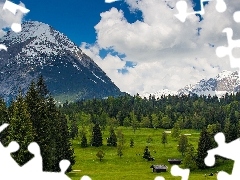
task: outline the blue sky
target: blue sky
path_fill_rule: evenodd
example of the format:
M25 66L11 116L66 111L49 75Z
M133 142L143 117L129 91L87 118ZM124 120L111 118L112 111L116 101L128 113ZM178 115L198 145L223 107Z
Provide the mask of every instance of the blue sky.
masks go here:
M142 15L140 11L130 12L126 3L122 0L111 3L107 3L103 0L75 0L67 1L55 0L41 1L25 0L21 0L30 11L25 17L25 20L33 20L38 21L49 24L59 31L63 33L69 37L73 42L79 45L83 42L94 43L96 39L96 36L94 27L100 20L100 13L104 12L114 7L123 10L124 14L130 24L138 20L142 20L141 15ZM194 0L195 9L199 9L199 0ZM10 0L17 4L21 1L18 0Z
M131 13L128 9L128 5L123 1L119 1L111 3L107 3L103 0L75 0L67 1L55 0L41 1L25 0L21 0L30 11L25 17L25 20L34 20L49 24L59 31L63 33L69 37L73 42L79 45L83 42L94 43L96 39L96 36L94 27L100 20L100 13L104 12L114 7L124 10L124 12L129 22L133 22L141 18L141 13ZM17 0L11 1L17 4L20 2Z
M222 58L217 57L215 51L217 46L227 45L226 35L222 32L225 27L233 27L235 38L240 37L240 25L233 21L233 13L240 8L238 1L228 1L226 6L230 7L227 12L222 13L216 12L216 1L210 1L205 7L205 14L202 16L203 20L199 22L199 18L194 15L188 16L185 23L180 22L174 15L179 12L175 7L178 0L124 0L106 4L104 0L75 0L69 1L53 0L43 1L21 0L30 11L24 18L26 20L34 20L49 24L59 31L65 34L99 65L120 89L131 94L136 94L153 93L162 89L167 89L175 91L189 84L194 84L204 78L214 77L223 70L233 70L230 66L230 62L228 57ZM186 0L188 7L188 12L193 12L192 6L195 6L195 10L199 10L199 1ZM11 1L18 4L18 0Z

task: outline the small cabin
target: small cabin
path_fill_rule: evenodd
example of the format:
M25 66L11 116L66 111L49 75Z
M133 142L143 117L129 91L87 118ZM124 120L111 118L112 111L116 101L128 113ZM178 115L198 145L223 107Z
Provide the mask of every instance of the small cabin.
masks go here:
M152 172L157 172L158 173L162 172L166 172L168 168L166 165L153 165L149 167L152 168Z
M168 161L170 164L177 165L181 164L182 160L178 159L168 159Z

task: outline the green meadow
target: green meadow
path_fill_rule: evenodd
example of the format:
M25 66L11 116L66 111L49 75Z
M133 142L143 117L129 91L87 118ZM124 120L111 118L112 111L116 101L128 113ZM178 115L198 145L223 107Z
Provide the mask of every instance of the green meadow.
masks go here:
M124 135L125 141L123 152L123 156L120 158L117 154L117 147L108 147L106 138L110 135L107 127L103 132L103 147L93 147L81 148L79 138L72 141L75 153L75 158L76 162L72 172L68 173L68 176L73 180L79 180L84 175L88 175L94 180L154 180L158 176L163 176L167 180L181 180L181 177L175 177L170 174L171 165L168 163L168 159L176 158L183 159L181 153L177 151L178 139L171 138L171 134L168 134L167 138L168 142L165 146L161 143L162 132L168 130L158 129L150 129L144 128L136 129L135 134L131 128L119 127L114 131L121 129ZM204 170L196 170L191 172L189 179L191 180L195 179L200 180L213 179L217 179L215 172L223 170L230 173L233 165L233 161L224 161L215 167ZM188 134L188 142L194 145L196 151L197 149L200 132L195 130L182 130L180 134ZM167 172L153 173L150 167L152 165L167 165L168 169ZM155 161L148 161L142 158L143 153L145 146L148 146L151 154L155 159ZM100 150L104 151L105 155L102 161L97 158L96 153ZM130 148L130 140L132 137L134 141L134 147ZM152 141L148 144L147 139L151 137ZM90 140L90 133L88 133L88 144ZM214 176L207 176L213 171Z

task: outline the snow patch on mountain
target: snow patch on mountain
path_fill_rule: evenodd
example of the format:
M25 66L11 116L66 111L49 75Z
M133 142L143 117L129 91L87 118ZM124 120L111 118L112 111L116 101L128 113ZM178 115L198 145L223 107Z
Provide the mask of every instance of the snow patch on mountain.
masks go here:
M17 63L30 64L28 63L42 66L51 64L51 63L56 61L56 59L51 59L51 56L59 56L60 61L62 56L68 53L75 55L78 60L81 61L83 57L83 52L69 39L62 33L53 29L52 27L47 24L35 21L28 21L22 24L22 31L18 33L12 32L14 31L9 31L7 35L2 38L1 37L1 41L7 41L9 46L13 46L17 44L24 43L25 41L26 45L22 49L16 56L16 59L18 59ZM78 66L76 62L71 62L73 66L79 70L81 70L79 66ZM45 55L46 56L50 57L51 61L46 61ZM24 56L27 58L20 58Z
M140 95L143 99L144 97L148 98L151 94L151 96L155 96L155 98L161 98L161 96L165 96L172 95L170 96L177 95L177 91L172 91L168 89L164 89L159 91L158 91L154 93L147 93L149 92L144 93L141 95Z

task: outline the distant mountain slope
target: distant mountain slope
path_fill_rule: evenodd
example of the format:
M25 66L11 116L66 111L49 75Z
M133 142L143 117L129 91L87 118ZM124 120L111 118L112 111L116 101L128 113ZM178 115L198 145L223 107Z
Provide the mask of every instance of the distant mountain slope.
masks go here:
M4 37L0 39L0 43L4 44L8 47L8 51L6 52L2 50L0 53L0 95L8 100L16 96L19 87L21 87L25 92L31 80L36 79L41 74L45 79L50 91L55 98L60 101L93 98L93 97L102 98L109 96L114 96L122 94L119 89L95 62L85 54L72 42L64 35L46 24L33 21L29 21L22 24L22 30L20 33L8 32Z
M154 95L157 99L157 97L161 98L161 95L177 95L181 96L182 95L195 94L200 95L204 95L208 96L209 94L212 96L214 95L221 96L226 93L234 93L240 91L240 80L237 71L233 72L229 71L224 71L220 73L215 77L207 80L203 79L195 84L193 85L188 85L182 88L175 92L174 91L166 90L166 89L161 91L161 90L155 93L152 93L151 95ZM148 97L151 93L146 94L142 95L144 97Z

